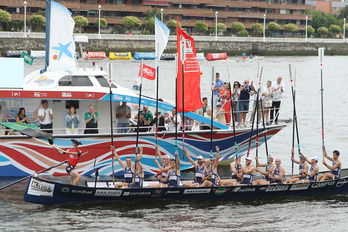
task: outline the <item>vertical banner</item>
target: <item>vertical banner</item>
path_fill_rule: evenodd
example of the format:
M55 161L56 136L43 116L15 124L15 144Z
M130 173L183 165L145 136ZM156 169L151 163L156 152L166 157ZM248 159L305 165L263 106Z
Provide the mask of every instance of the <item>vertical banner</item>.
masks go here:
M180 58L182 55L182 49L186 49L184 51L186 54L184 64L184 69L185 83L184 88L185 96L184 101L185 107L185 112L190 112L203 107L201 99L200 82L200 69L199 64L196 57L196 51L193 38L183 31L181 28L177 27L177 42L178 64L177 82L177 86L182 86L182 62ZM180 112L182 111L182 99L183 93L182 88L178 88L178 107L177 111ZM180 46L181 42L184 44Z

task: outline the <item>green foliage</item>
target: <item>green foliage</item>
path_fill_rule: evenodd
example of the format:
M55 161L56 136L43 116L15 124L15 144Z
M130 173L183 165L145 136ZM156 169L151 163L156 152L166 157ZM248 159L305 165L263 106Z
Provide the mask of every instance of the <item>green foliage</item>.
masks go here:
M312 15L312 19L311 24L313 28L317 30L320 27L324 27L329 28L331 24L342 26L343 24L343 22L332 15L319 10L317 11L308 11L308 13Z
M42 9L38 10L39 11L35 14L40 15L41 15L45 17L46 17L46 11L44 10L40 10Z
M225 32L227 29L225 24L223 23L218 23L217 25L217 29L218 33L223 32Z
M331 32L334 34L340 34L342 30L340 26L338 25L332 25L334 24L330 25L329 30Z
M39 30L40 27L44 27L46 24L46 20L44 16L40 15L32 15L30 18L29 22L31 26L32 26L34 30Z
M156 16L160 21L161 19L161 14L160 9L157 13L158 8L157 10L157 7L153 8L152 10L148 10L146 14L146 20L151 19L149 18L154 18L155 14ZM165 20L166 16L163 12L163 20Z
M13 19L10 23L10 28L13 28L16 32L18 29L21 30L24 28L24 20L14 21Z
M314 34L315 33L315 29L311 26L307 26L307 35L308 37Z
M278 23L274 22L270 22L268 25L268 29L271 34L272 34L279 31L281 28L281 27Z
M155 20L154 18L150 18L146 20L144 25L145 27L149 32L153 34L155 29Z
M209 29L208 27L208 32L206 32L210 35L211 34L215 34L215 27L213 28L214 27L210 27Z
M142 33L140 34L145 35L150 35L151 34L150 31L144 30L140 32Z
M339 18L343 19L344 18L348 18L348 5L346 5L345 8L344 8L340 11Z
M292 32L293 33L298 31L298 26L292 23L291 23L284 25L284 28L283 29L288 32Z
M12 19L12 18L11 14L6 11L5 11L1 9L0 10L0 30L1 28L1 23L10 23Z
M127 16L125 17L124 17L122 21L122 25L125 27L131 32L131 29L134 28L140 28L141 26L141 22L137 17L133 16Z
M75 16L73 19L75 23L75 26L79 28L79 32L81 33L83 28L88 26L89 23L88 22L87 18L86 18L83 16Z
M253 33L254 36L259 36L263 34L263 26L261 24L257 23L251 25L251 29Z
M247 31L246 30L241 30L243 31L239 31L237 34L238 37L248 37L249 35Z
M243 24L239 22L233 22L231 25L231 30L233 34L235 34L241 31L245 30L245 28Z
M107 26L108 25L106 20L102 18L100 20L100 27L102 28L106 28ZM99 18L97 18L94 23L96 27L99 27Z
M327 35L329 31L328 30L326 27L320 27L316 30L318 34L318 35L322 36L323 35Z
M171 19L168 23L167 25L170 30L171 33L175 33L176 31L177 25L177 21L173 19ZM180 21L178 24L179 28L180 28L182 27Z
M197 21L194 27L198 32L203 32L201 33L205 34L203 33L208 31L208 26L205 22L201 21Z
M125 30L121 25L115 25L114 27L114 31L118 34L125 34L126 31Z
M346 34L345 32L346 36L348 32L348 23L346 23L345 26L345 30Z

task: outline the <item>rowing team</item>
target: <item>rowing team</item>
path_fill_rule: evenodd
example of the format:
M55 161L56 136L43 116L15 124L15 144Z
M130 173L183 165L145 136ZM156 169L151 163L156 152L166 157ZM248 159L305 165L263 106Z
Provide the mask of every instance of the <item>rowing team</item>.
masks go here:
M273 163L274 159L272 156L268 156L268 163L262 164L258 163L258 157L255 158L256 162L256 167L252 166L252 157L246 157L244 167L241 163L241 156L237 157L231 165L231 179L222 180L218 174L219 147L216 145L216 158L212 165L209 159L203 160L203 156L198 156L195 162L184 147L185 155L194 167L195 171L195 181L183 183L183 187L200 187L223 186L250 185L260 185L290 183L306 183L340 178L341 170L341 163L338 159L340 152L335 150L332 157L328 156L324 146L323 149L323 156L332 162L332 166L328 165L324 159L323 164L331 171L330 173L320 174L318 164L319 158L315 156L309 159L300 152L300 161L295 160L293 155L294 151L292 151L292 160L299 165L299 174L291 177L284 181L285 177L285 170L281 165L281 158L275 159L275 164ZM146 187L179 187L180 183L180 161L177 150L175 153L175 159L171 159L169 155L162 156L158 146L156 145L155 161L159 168L162 174L157 176L159 183L150 184ZM141 147L139 156L137 156L134 166L130 157L126 157L126 164L120 159L114 147L112 147L115 157L124 170L124 182L115 184L115 188L143 188L144 172L141 162L143 150ZM254 181L255 172L259 172L265 178ZM266 167L265 171L260 170L259 167ZM159 156L160 164L157 158Z

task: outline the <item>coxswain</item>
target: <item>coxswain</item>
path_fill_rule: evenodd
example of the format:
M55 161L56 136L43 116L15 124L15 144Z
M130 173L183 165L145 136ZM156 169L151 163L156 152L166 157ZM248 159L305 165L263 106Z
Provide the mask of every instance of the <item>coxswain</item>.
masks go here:
M231 175L231 179L223 180L220 181L220 185L225 186L232 186L236 184L236 183L241 181L242 179L242 172L240 166L241 168L241 156L237 156L234 161L234 162L230 164Z
M267 163L260 164L258 160L258 157L255 157L256 163L256 172L258 172L264 176L264 178L262 179L257 180L253 181L252 185L266 185L270 183L270 179L269 177L271 173L275 167L273 160L274 160L272 155L269 155L268 158L269 162ZM260 170L258 167L264 167L267 169L264 171Z
M115 188L127 187L129 185L133 182L134 178L134 165L131 157L126 157L126 164L121 160L114 147L115 146L111 146L111 148L115 157L118 162L122 167L124 172L124 182L119 183L115 184ZM139 148L140 152L139 154L140 160L142 156L143 150L142 148Z
M195 161L191 158L186 149L187 148L183 148L184 151L187 158L194 167L195 171L195 181L191 182L183 183L183 187L199 187L203 182L202 180L203 172L205 165L203 162L203 158L201 155L197 156L197 161Z
M294 150L292 150L292 159L294 163L299 164L300 168L299 169L299 174L294 176L293 176L285 181L283 182L286 184L291 183L295 183L300 180L304 180L308 178L307 177L301 170L305 170L303 171L308 172L309 168L309 166L306 162L303 156L300 157L300 163L298 160L294 159Z
M332 161L332 166L328 165L325 160L324 158L323 162L324 166L326 166L330 171L331 169L331 173L327 173L318 175L318 181L320 181L336 179L340 178L341 172L341 162L338 160L340 153L338 150L334 150L333 153L333 157L328 156L324 145L323 147L323 153L324 157L331 161Z
M73 148L70 148L66 150L61 149L57 147L55 147L58 153L61 154L68 154L68 163L66 168L66 172L71 176L71 184L73 185L77 185L78 181L80 180L81 176L75 169L81 155L82 155L82 151L77 147L80 145L82 145L83 144L79 141L75 139L71 139L71 140L73 144Z
M308 178L306 179L300 180L295 183L305 183L316 182L317 180L318 175L319 171L319 168L317 164L319 160L320 159L316 156L312 157L311 160L307 160L309 159L301 153L299 154L304 158L307 163L311 165L309 172L305 172L305 170L301 169L300 172L305 174Z
M205 167L203 172L202 179L203 183L202 183L201 187L207 187L218 186L220 181L220 178L217 171L219 156L219 148L220 147L216 146L216 157L211 167L210 160L208 159L205 160Z
M285 176L285 170L282 166L281 168L281 160L280 158L276 158L275 162L276 166L275 167L271 172L269 176L270 180L270 184L282 184Z
M253 180L255 173L255 167L251 165L252 161L252 158L250 157L246 157L246 163L245 167L241 166L240 167L243 174L243 180L238 183L235 184L237 185L252 185Z
M168 172L166 177L163 180L162 178L162 182L168 182L168 184L162 184L162 187L179 187L180 183L180 159L178 155L178 151L175 152L176 159L171 159L170 163L171 167L171 168Z

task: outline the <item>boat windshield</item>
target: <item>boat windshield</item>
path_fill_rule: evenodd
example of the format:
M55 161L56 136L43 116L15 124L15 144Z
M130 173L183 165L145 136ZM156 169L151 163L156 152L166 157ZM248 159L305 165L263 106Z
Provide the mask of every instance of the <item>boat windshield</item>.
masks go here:
M107 79L103 76L95 76L97 80L102 87L109 87L109 84ZM112 83L112 88L117 88L117 86Z
M93 86L93 84L90 80L88 76L73 76L70 75L62 77L59 81L59 86Z

